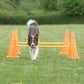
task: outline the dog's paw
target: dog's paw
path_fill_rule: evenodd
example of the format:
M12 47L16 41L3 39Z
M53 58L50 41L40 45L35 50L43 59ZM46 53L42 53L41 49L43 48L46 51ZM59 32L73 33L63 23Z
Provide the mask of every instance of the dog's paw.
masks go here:
M33 61L36 61L36 58L32 58Z

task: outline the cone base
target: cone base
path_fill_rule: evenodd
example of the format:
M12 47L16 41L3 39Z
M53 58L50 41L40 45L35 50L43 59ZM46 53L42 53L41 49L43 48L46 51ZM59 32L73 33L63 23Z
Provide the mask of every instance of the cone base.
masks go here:
M18 53L19 54L21 54L20 50Z
M78 56L76 57L68 57L66 58L77 59L81 57Z
M61 52L58 54L63 54L67 55L69 53L65 53Z
M19 58L19 56L15 57L16 56L5 56L8 58Z

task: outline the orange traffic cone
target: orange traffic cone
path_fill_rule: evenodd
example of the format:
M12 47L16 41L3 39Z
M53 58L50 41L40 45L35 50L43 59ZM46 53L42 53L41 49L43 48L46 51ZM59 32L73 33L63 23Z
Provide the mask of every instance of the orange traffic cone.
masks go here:
M9 50L8 51L8 55L5 57L14 58L18 58L16 50L16 44L15 40L16 42L15 36L15 32L13 30L10 42Z
M16 43L18 46L18 30L16 29L15 31ZM20 54L21 54L19 50L19 47L17 47L17 53Z
M67 29L65 34L63 46L70 46L69 45L69 36L68 31ZM68 54L68 49L70 48L67 47L66 48L62 48L60 54Z
M8 55L5 57L9 57L12 56L13 52L13 49L14 45L13 47L14 42L13 44L14 40L14 37L13 39L14 35L14 32L12 32L11 41L10 39L10 44L8 52Z
M68 57L66 58L72 58L73 59L80 58L78 55L76 44L74 33L73 31L71 34L70 47L69 48Z
M19 58L20 57L16 54L18 54L17 51L17 46L15 33L14 31L14 50L13 48L14 52L13 50L13 56L11 57L15 58Z

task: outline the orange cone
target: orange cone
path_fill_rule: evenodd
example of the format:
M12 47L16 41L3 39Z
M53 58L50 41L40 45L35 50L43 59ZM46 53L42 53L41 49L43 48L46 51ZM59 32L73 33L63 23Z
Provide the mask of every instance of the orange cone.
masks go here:
M16 28L15 33L16 39L16 43L18 46L18 30ZM17 53L20 54L21 54L19 50L19 47L17 47Z
M70 46L69 45L69 36L68 31L67 29L65 34L63 46ZM67 47L66 48L62 48L60 54L68 54L68 52L69 48Z
M14 45L13 47L14 42L13 44L14 40L14 37L13 39L14 35L14 32L12 32L11 41L10 39L10 44L8 52L8 55L5 57L9 57L12 56L13 52L13 49Z
M15 33L13 30L10 42L9 50L8 51L8 55L5 57L14 58L18 58L17 53L16 46L17 48L16 44Z
M80 58L78 55L76 44L74 33L73 31L71 34L70 47L69 48L68 57L66 58L72 58L73 59Z
M14 49L13 54L13 58L18 58L20 57L16 54L18 54L17 51L17 46L15 33L14 31L14 47L13 51Z

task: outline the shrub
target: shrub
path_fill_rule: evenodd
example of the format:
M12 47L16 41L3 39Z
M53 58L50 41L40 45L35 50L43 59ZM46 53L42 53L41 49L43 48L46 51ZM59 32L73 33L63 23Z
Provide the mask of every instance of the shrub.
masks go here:
M11 1L4 1L7 3L11 5L16 9L18 6L14 3Z
M2 11L6 10L4 11L14 11L15 10L12 5L9 4L2 1L0 1L0 10Z
M49 10L49 11L53 10L57 10L57 0L40 0L40 3L41 7L45 9L45 10Z
M2 12L1 10L0 15L0 22L1 20L0 24L25 24L27 16L28 16L26 12L20 11L14 11L10 12L4 11Z
M18 7L17 11L18 10L27 11L28 12L34 10L38 10L39 8L38 2L36 0L34 1L21 1L19 6ZM32 3L33 3L33 4L32 5Z
M21 4L20 3L20 0L9 0L12 2L17 5Z
M80 15L84 15L84 0L66 0L66 2L63 1L61 5L62 5L62 9L60 10L63 10L64 14L74 16Z
M43 12L45 13L40 12L37 14L32 14L28 13L28 15L26 12L22 11L14 11L10 12L5 11L1 12L0 13L0 24L15 24L24 25L25 24L26 25L28 20L31 19L35 19L38 23L39 24L71 24L78 23L76 24L80 23L84 23L84 16L67 16L63 15L59 12Z

